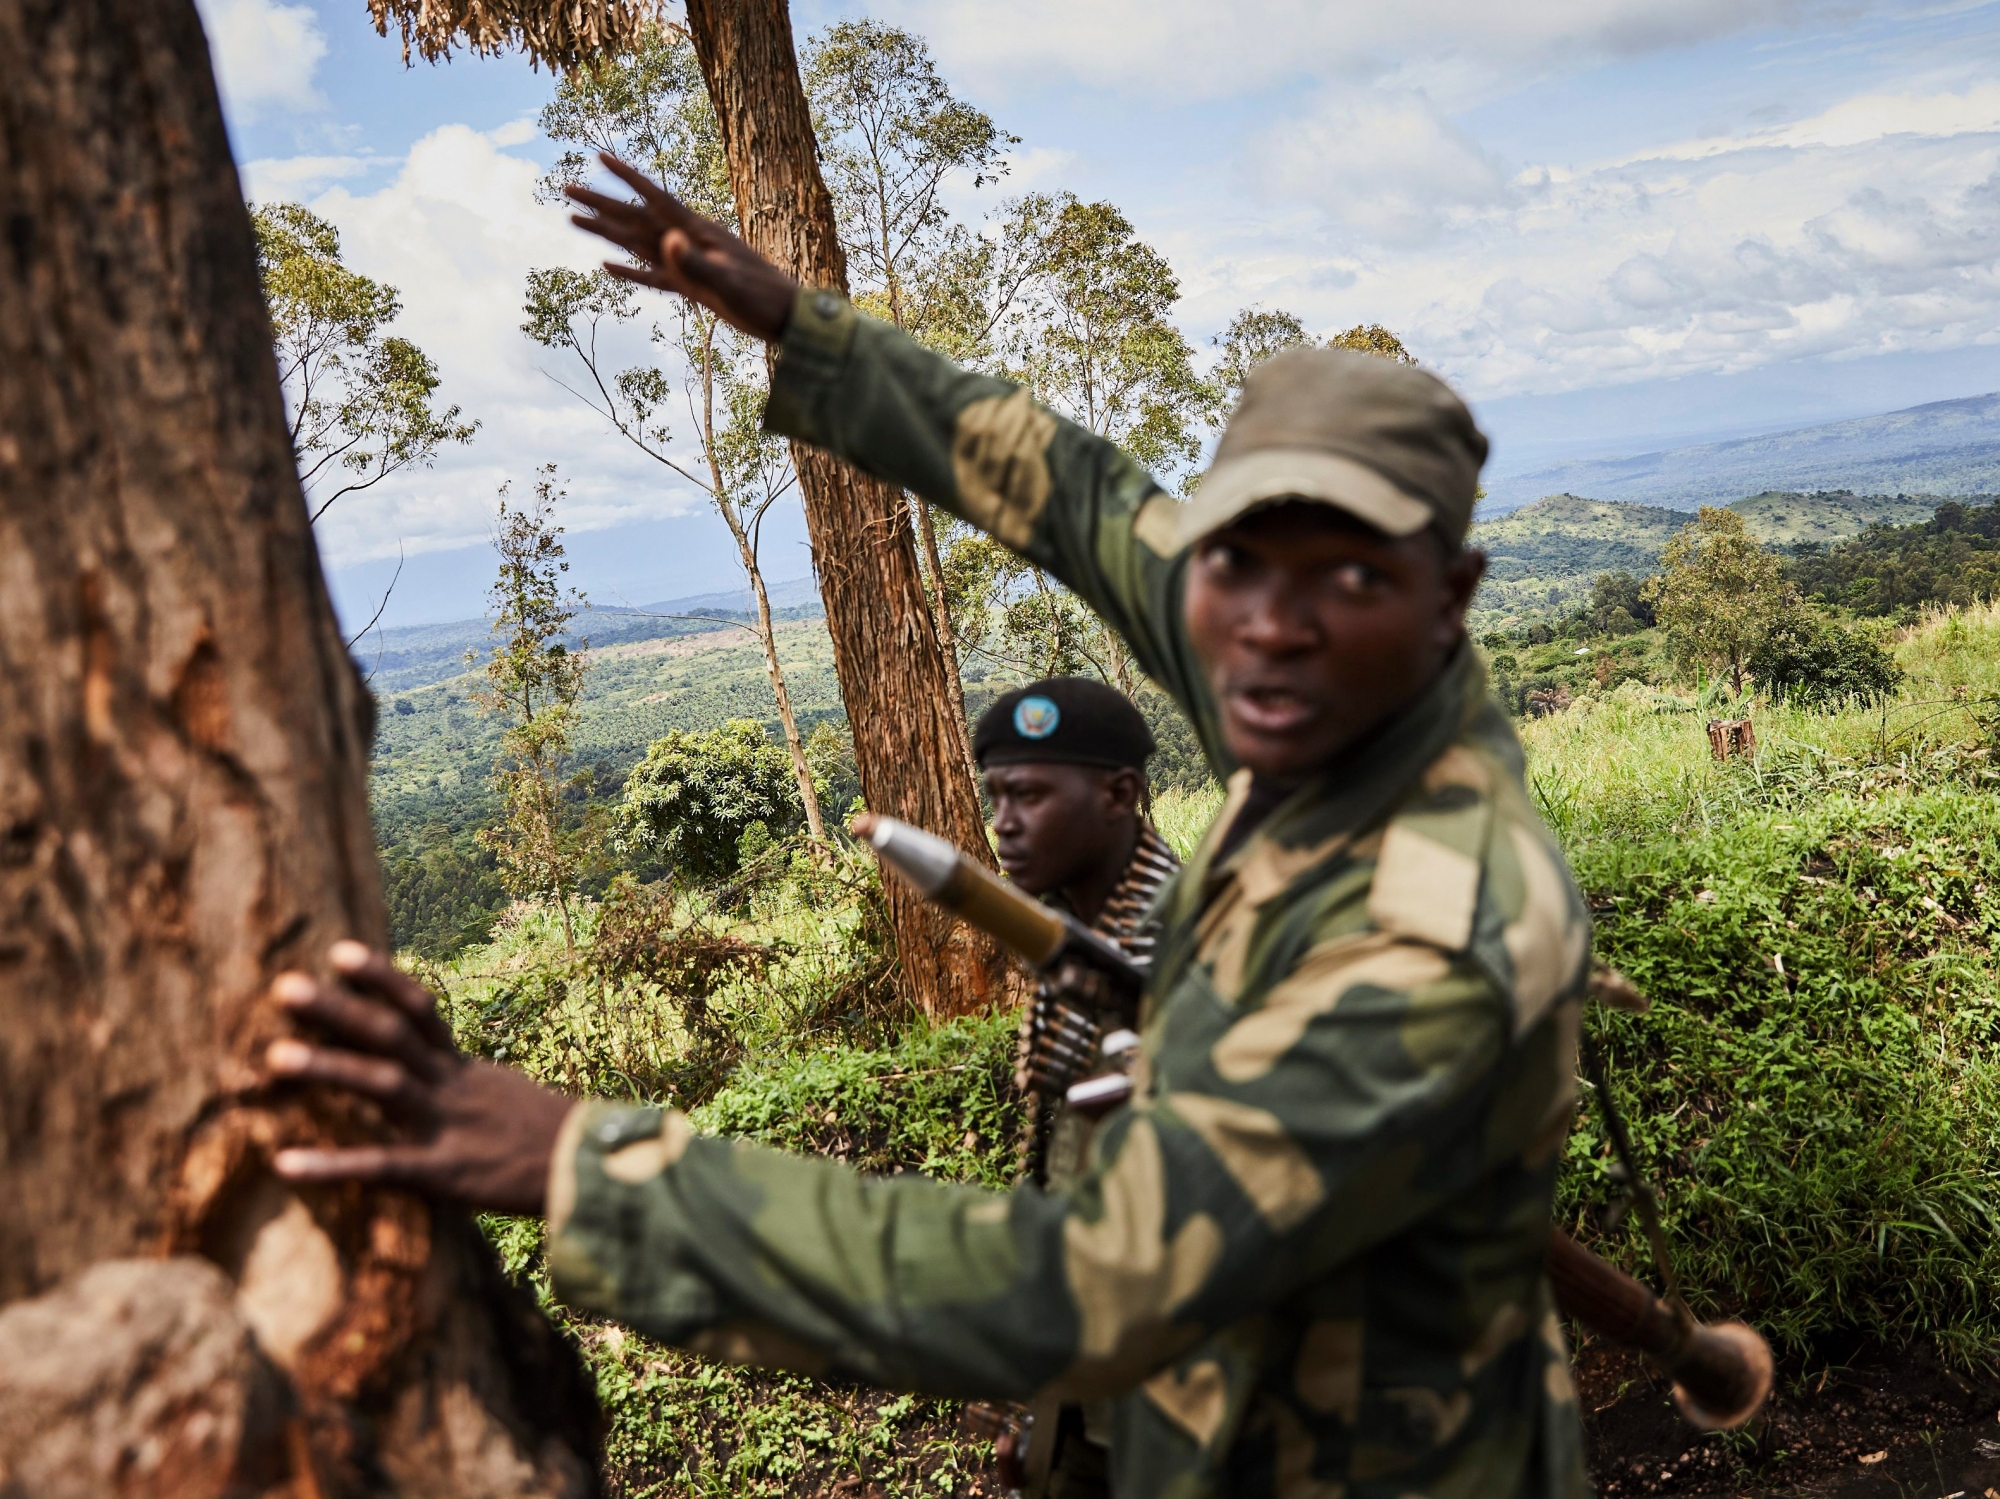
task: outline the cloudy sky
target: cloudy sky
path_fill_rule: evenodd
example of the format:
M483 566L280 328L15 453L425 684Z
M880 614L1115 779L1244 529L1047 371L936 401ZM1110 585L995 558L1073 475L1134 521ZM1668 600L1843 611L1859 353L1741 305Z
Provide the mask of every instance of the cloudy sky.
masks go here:
M1496 470L1828 420L2000 387L2000 3L1873 3L1869 0L1416 0L1366 6L1301 0L1031 0L872 0L871 13L927 34L953 84L1021 139L1009 187L1063 187L1118 203L1182 276L1181 324L1201 347L1246 303L1289 308L1323 331L1381 320L1469 396L1495 440ZM553 152L534 125L551 83L512 58L403 69L398 46L374 36L363 0L201 0L249 195L305 201L340 227L350 264L402 290L401 330L439 360L448 396L484 424L476 442L422 473L344 502L322 522L322 545L349 613L403 553L410 559L390 619L461 618L476 602L495 487L552 459L566 476L578 574L605 603L735 586L724 534L699 500L618 451L599 423L543 372L549 357L518 334L521 281L530 265L592 263L588 246L530 191ZM771 541L774 576L805 574L802 528L788 519ZM793 10L801 35L856 7L803 0Z

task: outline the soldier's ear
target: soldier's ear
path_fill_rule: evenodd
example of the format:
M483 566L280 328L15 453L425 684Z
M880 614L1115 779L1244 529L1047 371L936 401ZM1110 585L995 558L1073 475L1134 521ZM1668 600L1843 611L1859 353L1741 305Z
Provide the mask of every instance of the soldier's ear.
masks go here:
M1140 772L1128 767L1106 772L1104 786L1111 808L1116 815L1126 815L1137 811L1142 800L1144 779Z

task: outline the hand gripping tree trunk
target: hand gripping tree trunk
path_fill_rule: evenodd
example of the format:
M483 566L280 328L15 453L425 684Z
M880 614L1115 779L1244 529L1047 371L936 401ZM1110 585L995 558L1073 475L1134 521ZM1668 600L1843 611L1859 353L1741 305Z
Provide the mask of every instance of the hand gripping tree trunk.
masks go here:
M236 1308L285 1378L282 1450L244 1458L234 1478L189 1465L140 1483L150 1495L242 1492L276 1470L292 1494L551 1495L592 1493L595 1409L578 1364L527 1299L512 1289L466 1217L399 1194L327 1189L293 1195L263 1169L277 1144L366 1135L371 1119L323 1101L261 1093L258 1057L284 1024L260 996L280 969L316 966L335 937L386 938L365 790L370 704L344 652L319 568L286 429L252 241L193 0L0 0L0 48L22 64L0 97L0 896L0 1303L36 1296L96 1261L173 1254L207 1257L233 1278ZM152 1299L180 1296L165 1264Z
M870 807L937 832L992 867L975 788L967 773L947 673L919 574L909 519L894 490L801 443L793 450L865 799ZM785 0L688 0L687 19L721 128L742 229L748 243L809 285L846 289L846 269L830 195L820 173L810 113L800 80ZM889 894L906 993L930 1015L969 1013L1012 995L1003 960L989 940L955 924L891 883Z

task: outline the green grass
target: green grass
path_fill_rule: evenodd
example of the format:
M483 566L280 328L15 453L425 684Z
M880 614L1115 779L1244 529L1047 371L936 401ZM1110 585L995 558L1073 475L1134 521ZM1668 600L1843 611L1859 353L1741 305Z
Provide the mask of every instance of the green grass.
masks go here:
M957 1431L957 1404L722 1364L659 1345L612 1324L577 1318L549 1299L540 1267L540 1225L526 1220L487 1219L488 1230L513 1273L537 1279L546 1308L573 1334L593 1374L608 1422L605 1469L611 1494L620 1498L823 1493L858 1474L878 1494L906 1497L996 1493L986 1444ZM1006 1082L1012 1066L1013 1022L1005 1016L971 1019L936 1028L914 1026L884 1048L767 1049L693 1115L703 1130L831 1155L870 1170L918 1169L943 1178L1000 1187L1013 1177L1020 1119Z
M646 979L606 979L589 961L607 910L583 899L572 910L577 952L567 952L556 915L536 906L511 907L487 941L445 962L413 965L441 994L462 1047L518 1065L573 1093L685 1104L702 1130L835 1157L872 1171L919 1170L943 1179L1003 1187L1014 1176L1022 1119L1011 1089L1014 1018L1003 1013L929 1026L902 1010L891 995L873 863L850 857L825 866L779 858L727 903L696 895L671 904L653 945L726 939L755 946L760 956L752 968L725 971L698 1006ZM488 1218L487 1230L513 1273L535 1280L549 1313L573 1334L594 1377L608 1421L605 1472L616 1499L821 1493L858 1474L878 1493L906 1498L995 1492L985 1444L957 1432L957 1405L721 1364L661 1346L613 1325L576 1317L548 1299L538 1222Z
M1224 792L1220 786L1210 785L1193 789L1170 788L1155 795L1151 815L1156 829L1184 861L1189 858L1223 804Z

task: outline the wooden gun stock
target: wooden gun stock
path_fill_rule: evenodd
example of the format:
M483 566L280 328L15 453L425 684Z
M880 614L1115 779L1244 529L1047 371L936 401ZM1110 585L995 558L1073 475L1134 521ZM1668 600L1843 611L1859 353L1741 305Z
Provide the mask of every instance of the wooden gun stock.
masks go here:
M1700 1324L1637 1280L1582 1247L1559 1228L1552 1233L1545 1261L1559 1307L1570 1317L1609 1341L1637 1350L1673 1381L1673 1396L1683 1417L1700 1430L1732 1430L1748 1422L1764 1406L1773 1382L1773 1359L1767 1342L1741 1321Z

